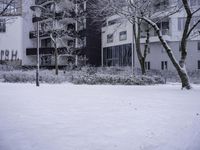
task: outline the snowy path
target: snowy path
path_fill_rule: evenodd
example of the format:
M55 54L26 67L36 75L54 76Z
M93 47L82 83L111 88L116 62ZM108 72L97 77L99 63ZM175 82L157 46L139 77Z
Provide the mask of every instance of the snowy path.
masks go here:
M200 86L195 86L195 89L188 91L180 91L180 85L138 86L88 86L84 85L80 86L68 84L54 85L41 85L40 89L30 84L8 84L0 83L0 150L200 150Z

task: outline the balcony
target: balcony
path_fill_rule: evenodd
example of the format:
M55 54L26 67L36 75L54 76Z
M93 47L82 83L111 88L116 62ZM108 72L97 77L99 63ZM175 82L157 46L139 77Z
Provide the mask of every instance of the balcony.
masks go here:
M56 50L52 47L48 47L50 48L41 48L39 49L40 53L40 54L45 55L46 54L47 55L48 54L53 55L55 51ZM27 48L26 51L26 55L29 56L36 56L37 54L37 48ZM65 47L60 47L62 48L58 48L58 53L59 55L66 54L68 53L68 49Z
M84 55L86 52L86 47L76 48L71 48L61 47L59 48L58 49L58 55L67 55L65 54L70 55L70 54L73 55ZM39 49L40 55L54 55L55 51L56 50L52 47L48 47L50 48L41 48ZM26 51L26 55L29 56L36 56L37 54L37 48L27 48Z
M37 38L37 31L30 31L29 34L29 38L32 39ZM50 32L46 32L40 31L39 33L40 37L49 37L50 36Z

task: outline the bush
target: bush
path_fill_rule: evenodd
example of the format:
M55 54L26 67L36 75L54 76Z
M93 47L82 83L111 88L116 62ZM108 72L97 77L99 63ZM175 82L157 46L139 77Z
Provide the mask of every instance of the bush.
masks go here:
M16 72L7 72L3 74L4 83L5 82L16 83L20 82L24 83L29 82L34 82L35 80L35 76L32 74L18 71Z
M106 68L98 67L100 68L92 67L84 67L77 69L73 70L69 70L59 71L59 75L56 76L54 70L40 70L39 75L40 79L40 82L45 83L57 83L70 82L76 84L88 84L92 85L97 84L102 84L121 85L146 85L159 84L163 84L164 82L163 78L162 77L158 75L156 76L152 74L152 75L145 76L139 75L132 75L131 76L132 72L130 67L104 67ZM1 71L0 74L0 80L4 82L19 83L27 83L25 82L34 83L35 81L35 70L25 70L23 71L17 70L13 71Z
M31 83L35 82L36 78L35 73L35 71L15 71L11 72L7 72L3 73L3 82L18 83ZM65 82L67 81L66 77L62 75L57 75L59 76L54 75L53 72L49 71L40 71L40 73L39 78L40 82L45 83L60 83Z
M134 76L126 76L114 75L96 74L91 75L87 74L84 75L78 74L74 75L72 75L72 77L71 82L75 84L88 84L92 85L97 84L103 84L120 85L144 85L159 84L163 84L164 82L165 81L158 77L150 77L144 76L140 77Z

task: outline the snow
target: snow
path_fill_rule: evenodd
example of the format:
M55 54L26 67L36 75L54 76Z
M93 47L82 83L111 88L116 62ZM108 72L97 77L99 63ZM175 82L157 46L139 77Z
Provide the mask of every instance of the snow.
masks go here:
M32 84L10 84L0 83L0 150L200 150L200 85L194 85L194 89L189 91L184 90L180 90L181 86L176 84L171 85L141 86L122 86L94 85L96 86L66 84L54 85L43 84L39 88Z

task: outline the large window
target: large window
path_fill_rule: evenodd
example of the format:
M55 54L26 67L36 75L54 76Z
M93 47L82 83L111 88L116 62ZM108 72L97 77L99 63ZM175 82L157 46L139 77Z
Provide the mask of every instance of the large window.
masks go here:
M198 69L200 69L200 60L198 60Z
M103 48L103 61L105 66L130 66L132 61L131 60L131 54L132 44L123 44L125 45L120 45L116 46Z
M127 40L127 31L123 31L119 33L119 40L122 41Z
M6 32L6 23L5 19L0 19L0 33L2 33Z
M23 0L11 0L13 1L9 0L1 0L0 3L0 11L4 17L5 16L13 15L11 16L16 15L21 15L22 11L20 10L22 10L22 6L21 1Z

